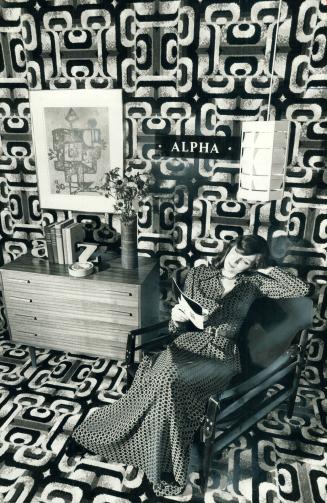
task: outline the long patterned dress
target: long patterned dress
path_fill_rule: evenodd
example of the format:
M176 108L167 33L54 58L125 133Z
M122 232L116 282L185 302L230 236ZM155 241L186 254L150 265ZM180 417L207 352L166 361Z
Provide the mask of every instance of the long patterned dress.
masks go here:
M140 365L130 390L116 403L99 408L91 414L74 431L73 438L89 450L105 457L108 461L133 465L144 471L156 494L161 496L181 494L186 484L190 450L194 434L199 427L205 413L206 403L210 395L225 389L233 376L240 372L240 360L236 337L250 306L256 298L266 296L277 299L308 295L309 288L307 284L276 266L269 271L269 276L259 273L245 273L238 275L234 289L225 295L221 280L221 269L202 265L188 272L185 284L185 293L200 303L209 311L209 317L204 330L195 330L193 325L186 323L177 328L171 320L170 329L177 337L159 356L146 356Z

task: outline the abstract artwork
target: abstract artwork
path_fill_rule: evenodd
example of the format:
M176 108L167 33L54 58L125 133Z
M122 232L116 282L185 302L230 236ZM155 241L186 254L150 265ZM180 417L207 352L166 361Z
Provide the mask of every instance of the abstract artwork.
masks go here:
M48 151L51 169L50 176L50 193L61 193L76 194L87 191L96 191L96 186L100 185L102 178L109 163L109 152L104 138L109 138L105 108L64 108L46 107L45 111ZM98 115L102 123L100 128ZM64 121L68 123L66 127ZM52 147L48 146L52 143Z
M41 208L58 208L70 210L81 210L89 206L94 211L112 211L112 201L100 194L99 188L102 184L105 173L116 166L122 168L122 99L120 90L111 90L101 91L101 96L97 90L68 90L64 91L39 91L31 92L31 110L40 196Z

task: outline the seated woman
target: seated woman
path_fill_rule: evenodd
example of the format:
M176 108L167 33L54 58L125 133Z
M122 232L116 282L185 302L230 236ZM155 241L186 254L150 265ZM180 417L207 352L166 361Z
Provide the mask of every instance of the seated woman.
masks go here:
M144 471L156 494L164 496L181 494L186 486L190 450L194 434L199 427L204 414L209 396L226 388L233 376L241 371L239 353L236 339L239 330L253 301L259 297L266 296L276 299L308 295L309 287L304 282L278 267L265 267L269 254L267 242L259 236L247 235L236 240L229 249L224 258L217 265L201 266L191 269L186 278L184 292L201 304L208 312L204 330L197 330L186 317L179 304L172 309L170 331L176 336L171 344L159 355L145 356L139 367L132 385L128 392L118 402L97 409L78 426L72 435L75 440L92 452L104 456L108 461L133 465Z

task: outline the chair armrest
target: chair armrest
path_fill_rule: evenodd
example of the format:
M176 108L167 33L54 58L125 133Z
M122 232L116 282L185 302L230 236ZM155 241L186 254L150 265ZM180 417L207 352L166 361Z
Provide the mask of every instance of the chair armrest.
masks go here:
M169 319L168 319L161 322L143 327L141 327L137 329L131 330L129 333L135 336L145 333L147 333L157 329L159 330L159 329L167 327L169 322Z
M150 340L135 347L135 351L140 350L138 349L143 349L158 341L166 339L172 336L168 333L167 333L154 338Z
M132 330L128 333L126 349L125 362L126 366L132 365L134 363L136 346L135 348L136 336L164 328L168 326L169 320L164 320L164 321L151 325ZM143 344L152 343L155 338ZM139 349L144 346L141 345L136 348Z
M208 398L206 413L204 420L204 423L202 424L201 433L202 441L205 442L214 435L216 424L216 419L220 411L220 404L219 400L217 400L212 396Z

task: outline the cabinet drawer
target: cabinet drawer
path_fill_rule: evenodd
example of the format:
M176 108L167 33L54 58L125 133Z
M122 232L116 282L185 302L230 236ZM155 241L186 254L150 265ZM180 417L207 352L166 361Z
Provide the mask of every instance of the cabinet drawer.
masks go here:
M29 328L11 328L12 338L14 342L30 345L37 347L81 354L86 354L113 359L124 359L125 355L127 336L127 332L121 332L118 337L113 340L103 335L95 334L91 337L81 333L77 335L70 332L65 332L64 336L60 336L58 329L55 331L48 329L33 331Z
M22 313L17 313L10 318L11 335L14 342L18 342L29 345L36 346L81 354L88 354L100 357L104 357L124 360L128 333L135 326L113 324L97 321L83 320L79 318L71 319L63 318L60 314L57 318L51 317L35 318L30 315L26 315Z
M55 334L55 338L66 339L68 333L76 335L83 334L91 338L97 335L106 337L108 341L114 341L121 338L121 334L126 334L133 328L137 328L132 326L121 324L123 325L114 324L98 321L82 320L79 318L63 318L61 315L56 318L52 317L34 317L30 315L25 315L20 313L10 318L10 328L16 331L22 330L26 332L36 333L41 332L43 333L48 331Z
M6 296L6 306L10 323L12 319L19 313L23 316L44 319L51 319L58 320L58 324L63 319L80 319L84 321L89 320L94 322L99 321L110 323L125 324L131 326L138 326L139 320L138 309L136 308L109 306L105 304L83 301L77 302L73 305L62 301L58 302L51 301L51 299L33 297L29 299L17 297L10 297Z
M14 296L30 298L31 295L37 294L57 300L69 301L92 300L110 305L125 306L138 306L139 297L138 286L103 282L96 282L77 280L74 278L59 278L45 277L42 275L34 275L30 274L27 278L17 277L14 275L4 275L4 288L7 296Z

